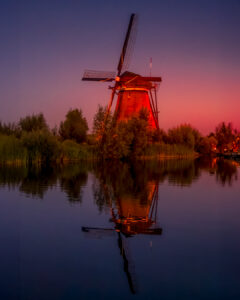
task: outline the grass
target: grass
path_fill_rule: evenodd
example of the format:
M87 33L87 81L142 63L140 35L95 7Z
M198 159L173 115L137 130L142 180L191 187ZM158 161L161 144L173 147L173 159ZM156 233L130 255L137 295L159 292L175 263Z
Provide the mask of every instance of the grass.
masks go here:
M87 144L79 144L71 140L65 140L65 141L61 143L61 161L69 161L88 160L92 160L96 158L95 147Z
M187 146L180 144L174 144L156 143L157 144L153 144L147 149L146 157L166 158L175 157L179 157L177 158L184 157L193 157L197 156L197 154L193 149L189 149Z
M31 154L27 148L31 143L31 151L36 154L31 162L37 164L41 163L45 155L48 155L48 152L54 152L53 161L58 163L82 161L96 160L98 156L96 146L86 144L79 144L71 140L66 140L62 142L58 141L52 141L53 138L49 139L43 139L44 143L40 144L44 146L39 146L39 142L40 138L28 137L28 143L24 140L25 136L20 139L14 136L0 135L0 164L27 164L27 163ZM162 158L187 158L197 156L194 151L183 145L172 145L161 143L157 143L149 146L146 154L141 159ZM40 150L44 150L43 154L39 153Z
M40 164L45 155L47 155L47 150L55 152L53 161L58 162L69 162L85 160L85 161L90 160L96 159L96 154L95 147L91 145L85 144L79 144L73 141L69 140L62 142L58 142L55 144L50 144L49 148L57 148L55 149L49 149L46 147L47 139L44 146L46 148L44 154L39 153L39 143L35 143L32 138L32 142L31 149L33 153L34 151L34 156L31 162L34 164ZM31 153L23 145L23 139L19 139L14 136L0 135L0 164L8 164L20 165L27 164Z

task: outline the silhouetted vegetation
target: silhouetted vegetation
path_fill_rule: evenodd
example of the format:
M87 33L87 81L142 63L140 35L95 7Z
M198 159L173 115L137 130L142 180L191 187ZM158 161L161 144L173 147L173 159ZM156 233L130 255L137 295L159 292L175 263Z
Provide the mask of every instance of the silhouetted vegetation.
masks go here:
M0 122L0 163L40 163L61 162L93 159L116 160L125 160L170 157L187 157L199 155L214 155L223 154L240 153L240 135L238 130L234 129L231 123L226 124L223 122L217 126L215 132L203 137L198 130L194 128L189 124L183 124L177 127L169 129L167 133L163 129L157 130L149 130L148 119L148 112L143 109L137 114L127 121L116 122L115 117L110 114L106 117L106 107L99 106L94 118L92 134L88 134L88 124L80 109L69 110L64 121L60 123L59 130L56 125L53 129L50 129L42 113L21 118L17 124L14 123L4 124Z
M58 134L58 130L56 126L52 129L50 129L42 113L21 118L18 124L11 123L7 125L0 123L0 163L20 163L25 164L42 163L47 164L51 162L59 162L75 160L79 160L93 158L94 148L88 144L83 145L83 142L86 141L86 135L88 127L86 120L82 115L81 110L74 109L69 111L64 122L62 122Z
M22 133L21 142L23 146L27 151L27 158L30 163L34 161L45 163L55 160L59 157L60 151L60 145L56 137L52 135L49 131L45 130L35 130L37 131L25 132Z
M46 122L45 118L41 112L40 114L38 114L30 116L26 116L25 118L21 118L19 122L19 126L22 131L24 132L43 131L48 131L48 126Z
M66 120L63 122L61 122L59 132L60 135L63 140L67 140L68 139L73 140L78 143L81 143L86 141L88 126L86 119L82 116L82 111L77 109L73 109L75 110L69 110L69 111L66 116Z
M27 158L27 151L25 147L22 144L20 139L15 137L15 135L6 135L0 134L0 163L15 163L26 162Z
M113 119L110 115L108 120L111 119L111 124L107 125L104 130L103 135L99 141L98 147L98 151L103 158L108 159L123 159L127 158L138 157L145 154L151 138L151 133L148 129L148 114L146 110L141 110L139 114L126 122L122 122L116 123L114 117Z

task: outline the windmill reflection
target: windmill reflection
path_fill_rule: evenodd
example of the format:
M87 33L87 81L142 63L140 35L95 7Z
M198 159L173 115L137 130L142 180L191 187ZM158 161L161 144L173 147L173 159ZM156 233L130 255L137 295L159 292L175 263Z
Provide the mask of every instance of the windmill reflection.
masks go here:
M162 228L157 226L158 196L158 183L156 180L152 180L145 176L144 172L135 177L134 174L134 169L125 168L122 166L121 170L125 176L121 178L115 173L115 177L112 177L113 168L105 173L106 177L98 178L101 183L98 192L98 200L104 198L110 207L111 216L110 221L114 225L108 228L88 227L82 227L82 231L86 233L88 237L95 237L95 238L111 236L117 236L117 241L123 261L123 267L126 274L131 292L136 293L137 289L133 261L131 257L128 242L129 238L139 234L150 235L162 235ZM111 181L112 178L115 180Z
M137 203L139 199L130 198L132 197L119 198L117 202L119 208L115 209L112 209L112 220L115 224L115 229L119 232L121 232L124 236L129 237L138 234L162 234L162 228L153 228L157 221L158 192L158 188L157 184L151 183L148 188L149 192L148 198L145 204Z

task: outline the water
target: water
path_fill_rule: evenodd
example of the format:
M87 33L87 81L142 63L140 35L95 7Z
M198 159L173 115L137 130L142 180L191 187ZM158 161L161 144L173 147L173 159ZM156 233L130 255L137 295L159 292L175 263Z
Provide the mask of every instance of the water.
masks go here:
M240 299L240 239L240 200L239 163L220 160L198 159L194 160L173 160L154 162L143 162L133 165L128 164L94 165L69 165L64 167L40 168L0 167L0 299L35 299L149 299Z

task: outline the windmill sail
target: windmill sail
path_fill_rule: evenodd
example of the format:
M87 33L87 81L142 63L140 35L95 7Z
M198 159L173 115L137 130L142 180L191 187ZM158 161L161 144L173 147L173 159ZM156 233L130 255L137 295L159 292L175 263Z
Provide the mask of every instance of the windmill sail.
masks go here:
M115 78L115 72L103 71L89 70L85 70L82 79L84 81L113 81Z
M132 14L130 18L130 19L125 39L121 53L117 69L118 69L118 75L119 77L124 66L125 63L126 65L126 54L129 58L130 54L130 48L132 52L132 50L135 38L136 32L136 14Z

